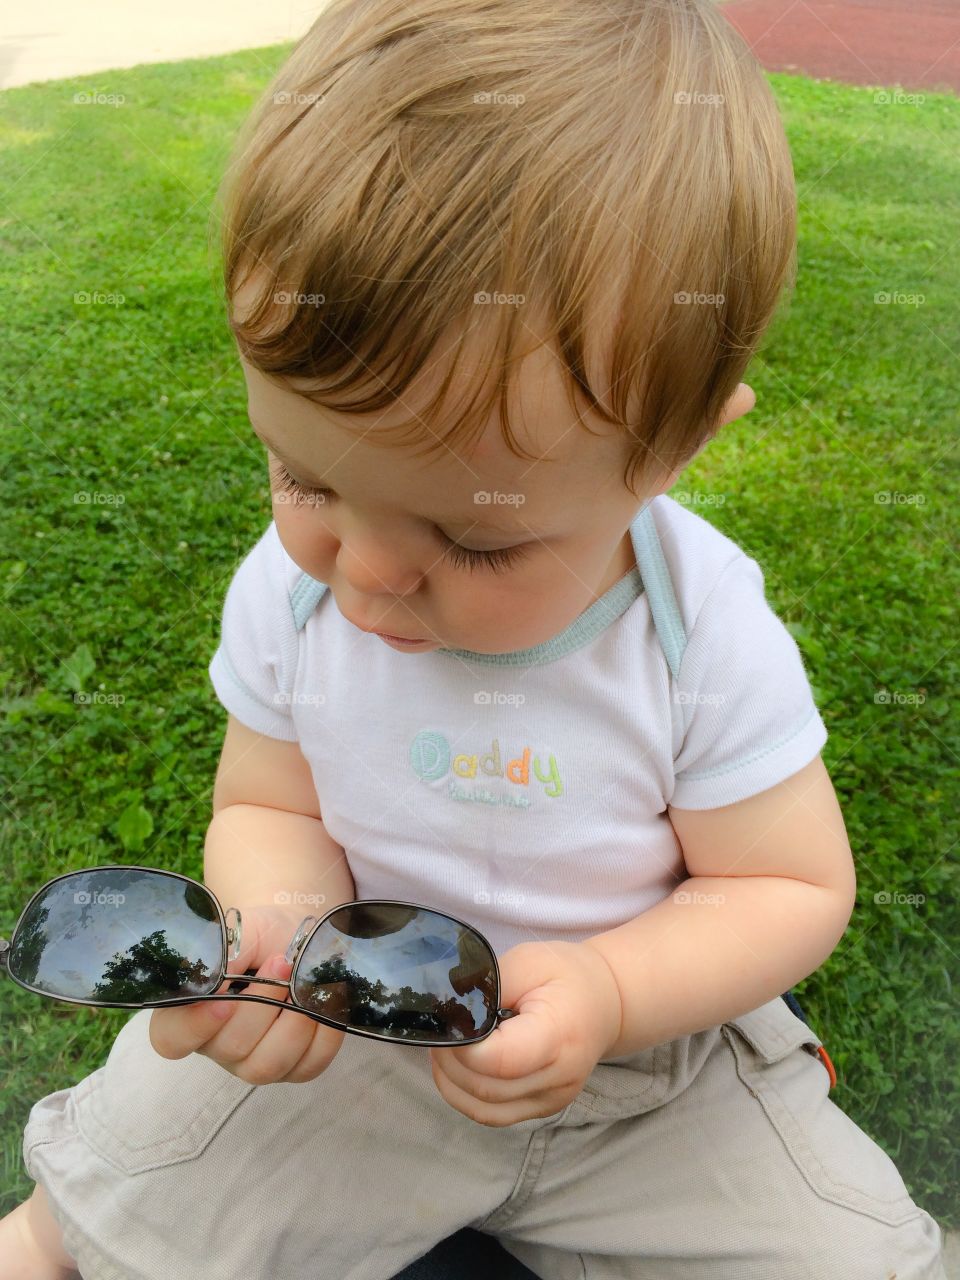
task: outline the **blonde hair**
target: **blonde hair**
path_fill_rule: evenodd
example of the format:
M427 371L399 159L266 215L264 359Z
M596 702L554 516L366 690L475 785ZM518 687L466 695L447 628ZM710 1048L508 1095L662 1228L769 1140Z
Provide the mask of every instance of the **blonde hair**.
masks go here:
M371 412L398 402L445 333L481 332L487 345L476 395L494 374L489 395L464 415L442 417L442 403L464 351L459 338L438 394L422 412L389 431L387 441L449 448L486 421L496 395L502 434L513 454L526 458L508 423L506 392L530 302L543 310L577 417L576 390L604 421L620 425L628 438L625 484L656 470L682 467L717 428L721 410L740 380L795 270L796 197L789 150L773 95L758 61L711 0L329 0L246 119L220 190L224 284L228 301L244 283L258 282L241 320L231 313L230 322L242 356L264 374L308 380L307 398L344 412ZM602 313L612 341L605 372L611 415L588 380L588 336L596 343ZM477 305L482 294L525 298Z

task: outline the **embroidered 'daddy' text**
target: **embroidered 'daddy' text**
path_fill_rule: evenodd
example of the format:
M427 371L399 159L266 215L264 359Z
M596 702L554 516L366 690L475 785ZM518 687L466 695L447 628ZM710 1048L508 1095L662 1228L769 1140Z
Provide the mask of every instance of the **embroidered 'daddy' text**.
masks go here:
M456 799L475 800L486 803L529 804L529 788L542 784L542 794L552 799L564 793L557 762L552 752L544 756L527 745L519 754L503 759L498 738L493 739L490 750L484 753L454 752L448 739L440 732L424 730L417 734L411 746L410 758L415 774L424 781L449 780L449 794ZM472 787L461 784L498 778L525 790L513 794L499 795L488 787Z

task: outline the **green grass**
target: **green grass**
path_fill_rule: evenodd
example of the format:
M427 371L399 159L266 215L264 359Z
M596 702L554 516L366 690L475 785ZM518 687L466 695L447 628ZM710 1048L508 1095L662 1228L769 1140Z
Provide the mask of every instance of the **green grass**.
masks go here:
M0 563L0 633L4 729L0 917L9 927L40 883L71 868L125 860L202 875L202 848L225 717L207 680L224 593L235 565L270 517L263 456L246 423L243 383L226 327L207 236L210 202L235 129L289 45L208 60L141 68L0 93L0 297L5 322L0 374L5 528ZM758 408L726 429L672 492L711 498L694 506L762 563L769 597L800 643L830 735L824 756L837 788L858 864L859 902L844 938L823 967L796 990L841 1074L833 1099L894 1157L913 1195L945 1226L957 1227L960 1022L955 1015L958 948L957 790L958 724L949 699L958 690L956 353L960 344L958 313L956 99L929 95L920 107L876 105L872 91L774 74L795 158L801 209L798 286L749 373ZM127 1012L83 1009L40 999L9 983L2 986L2 1212L32 1190L21 1161L21 1133L33 1100L75 1082L102 1063ZM125 94L123 106L73 104L78 90ZM874 304L877 291L925 294L922 306ZM78 304L75 293L122 292L120 306ZM74 502L75 493L121 494L123 503ZM875 502L881 490L923 496L923 502ZM923 903L875 901L875 894L924 894ZM114 700L74 701L78 690Z

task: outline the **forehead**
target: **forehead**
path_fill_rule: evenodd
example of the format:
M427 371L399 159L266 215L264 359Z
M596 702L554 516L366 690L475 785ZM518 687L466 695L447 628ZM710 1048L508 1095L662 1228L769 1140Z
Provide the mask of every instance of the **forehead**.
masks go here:
M481 430L475 425L467 438L440 444L426 455L423 433L413 445L391 442L389 429L420 417L440 388L452 357L442 343L403 393L402 400L372 413L346 413L308 400L301 392L314 386L302 379L277 379L265 375L241 358L253 427L300 471L299 479L321 481L358 499L401 506L452 523L468 521L519 533L528 528L544 533L557 523L556 514L609 494L621 496L628 449L623 430L580 408L587 426L581 425L566 393L562 362L531 322L525 320L507 401L510 426L520 448L532 457L516 457L501 434L498 402L494 400ZM453 423L475 390L485 351L479 330L464 337L458 370L445 399L434 433L443 440L446 413ZM494 494L488 502L476 499L478 491ZM426 420L421 432L432 429Z
M547 463L551 475L572 468L602 474L611 462L626 455L623 432L591 414L583 413L591 433L581 425L546 352L542 349L525 358L512 383L507 402L511 430L520 449L530 457L518 458L510 449L501 431L498 401L493 401L481 431L475 424L470 432L444 447L445 426L461 413L447 398L438 418L428 419L425 410L429 397L407 389L398 403L371 413L346 413L306 398L294 378L281 380L265 375L241 358L252 418L278 443L314 442L317 455L327 457L338 445L369 456L374 451L381 461L386 453L401 466L419 467L418 454L432 432L439 441L423 468L436 472L469 465L492 467L519 480ZM413 419L420 419L422 434L413 446L398 442L394 429Z

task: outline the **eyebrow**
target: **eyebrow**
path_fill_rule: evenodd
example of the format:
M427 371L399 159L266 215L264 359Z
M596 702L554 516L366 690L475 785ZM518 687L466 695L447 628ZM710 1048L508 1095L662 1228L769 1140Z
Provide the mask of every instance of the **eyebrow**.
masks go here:
M531 540L540 540L549 535L540 535L526 528L520 529L502 526L492 522L463 520L458 517L443 518L429 521L440 527L447 526L464 528L465 536L469 536L469 532L489 533L519 539L527 537ZM255 435L274 455L296 479L302 479L303 483L319 488L328 487L322 481L303 473L298 465L291 463L284 453L254 428Z

